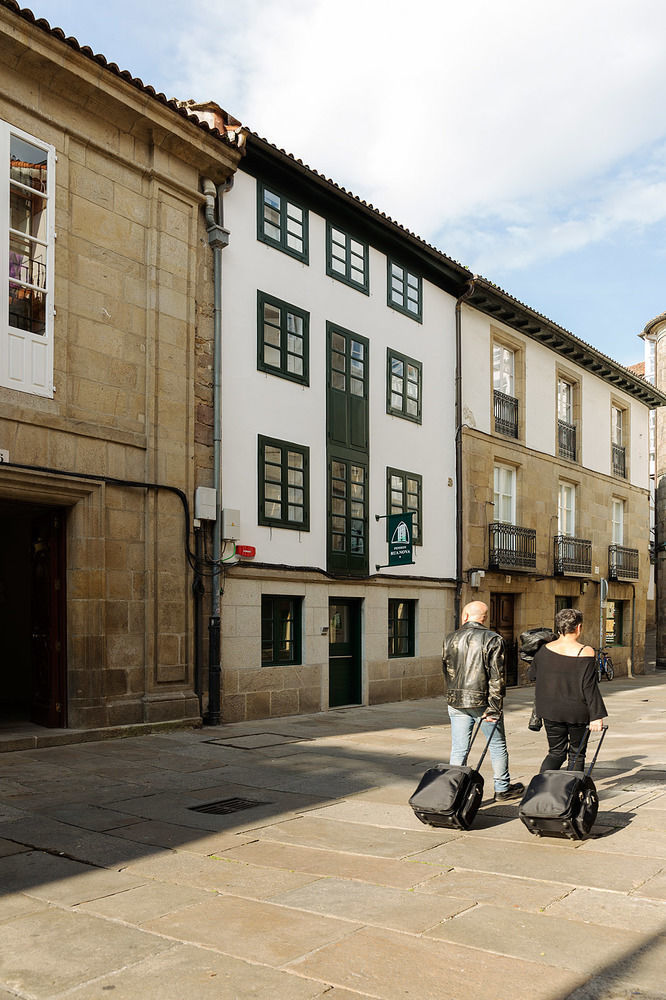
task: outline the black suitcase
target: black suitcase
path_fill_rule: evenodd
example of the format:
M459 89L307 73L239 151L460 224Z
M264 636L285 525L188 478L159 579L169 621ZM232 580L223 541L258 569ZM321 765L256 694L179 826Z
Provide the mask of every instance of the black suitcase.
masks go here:
M439 764L425 772L409 801L414 813L421 822L430 826L467 830L471 827L483 797L484 780L479 771L499 720L495 724L481 756L476 769L466 765L473 742L480 728L482 720L480 718L474 729L463 763L459 765Z
M589 737L590 729L586 731L577 752L573 768L569 770L547 770L536 775L531 779L519 806L519 817L530 832L537 836L548 834L564 836L574 840L582 840L588 835L597 817L599 801L596 786L590 777L608 726L604 726L591 763L585 771L575 769L576 760L583 752Z

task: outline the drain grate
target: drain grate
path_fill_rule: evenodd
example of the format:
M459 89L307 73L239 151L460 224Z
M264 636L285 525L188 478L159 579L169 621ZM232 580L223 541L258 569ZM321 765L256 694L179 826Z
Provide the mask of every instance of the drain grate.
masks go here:
M246 799L245 798L235 797L191 807L188 810L210 814L229 814L263 805L269 805L269 802Z

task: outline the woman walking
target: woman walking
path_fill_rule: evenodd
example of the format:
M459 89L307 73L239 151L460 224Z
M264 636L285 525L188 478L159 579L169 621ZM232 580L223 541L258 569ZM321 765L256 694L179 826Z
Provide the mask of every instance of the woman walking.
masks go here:
M579 642L584 618L579 610L567 608L557 613L555 620L555 631L559 634L557 639L540 647L533 659L528 675L530 680L536 680L535 703L536 713L543 718L548 742L548 753L542 763L540 771L559 769L568 757L568 764L572 765L588 724L592 731L601 731L607 711L598 687L594 649ZM577 761L576 770L585 769L584 751Z

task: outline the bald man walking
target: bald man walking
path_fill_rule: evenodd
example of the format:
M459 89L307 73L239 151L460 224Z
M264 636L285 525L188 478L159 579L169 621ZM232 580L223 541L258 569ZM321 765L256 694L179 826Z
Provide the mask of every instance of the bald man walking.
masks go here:
M475 720L483 718L481 729L486 738L490 737L495 720L500 719L490 741L489 748L494 775L495 801L504 801L521 798L525 787L521 782L511 783L502 709L505 692L505 647L503 637L485 626L489 608L482 601L474 601L463 607L461 627L448 635L443 642L443 667L448 686L447 700L451 727L451 749L450 764L460 765L467 752Z

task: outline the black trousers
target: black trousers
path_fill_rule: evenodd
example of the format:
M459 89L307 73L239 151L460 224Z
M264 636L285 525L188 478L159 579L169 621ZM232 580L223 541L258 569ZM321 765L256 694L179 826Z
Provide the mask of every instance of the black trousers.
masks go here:
M576 752L583 738L587 727L587 723L568 723L556 722L544 719L544 725L548 741L549 752L544 759L540 768L541 772L552 769L560 769L567 756L570 767L576 757ZM578 758L576 765L576 770L583 770L585 765L585 755L583 752Z

